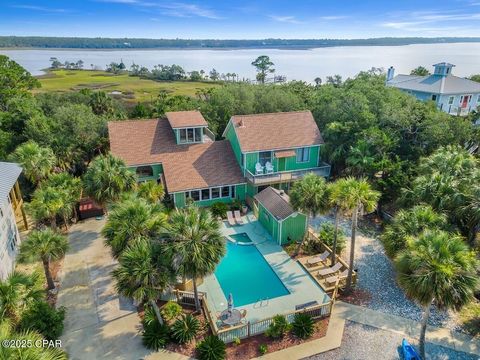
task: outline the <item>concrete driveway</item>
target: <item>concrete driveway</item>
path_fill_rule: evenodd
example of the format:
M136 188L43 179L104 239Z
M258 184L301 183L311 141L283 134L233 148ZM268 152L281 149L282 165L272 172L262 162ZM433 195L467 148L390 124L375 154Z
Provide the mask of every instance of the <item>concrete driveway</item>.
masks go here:
M105 221L92 219L73 225L69 234L70 249L65 257L63 269L60 275L61 281L61 286L58 297L58 306L63 306L67 308L64 333L62 337L63 348L69 353L71 359L141 359L150 353L141 343L139 318L131 301L118 296L114 288L114 282L110 273L117 263L111 256L108 248L104 246L104 239L99 235Z

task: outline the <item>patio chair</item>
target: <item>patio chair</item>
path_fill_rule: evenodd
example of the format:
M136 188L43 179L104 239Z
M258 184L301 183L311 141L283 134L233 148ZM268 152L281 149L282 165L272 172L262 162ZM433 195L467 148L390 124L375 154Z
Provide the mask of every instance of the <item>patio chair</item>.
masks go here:
M329 277L325 280L327 284L332 285L334 285L338 278L339 281L346 279L348 275L348 269L347 269L336 275L332 276Z
M264 173L264 168L258 161L255 166L255 175L259 175Z
M236 224L233 214L233 212L231 211L227 211L227 218L228 222L231 226L235 226Z
M322 278L327 276L332 275L339 271L343 265L341 263L337 262L334 266L324 269L319 270L317 274L318 277Z
M270 162L266 162L265 166L266 170L266 173L269 174L273 173L274 172L274 168L272 164Z
M237 224L242 225L244 224L244 222L242 218L239 210L235 210L234 213L234 217Z
M326 260L327 260L330 255L330 252L326 250L321 254L310 258L305 262L309 265L317 265L318 263L322 263Z

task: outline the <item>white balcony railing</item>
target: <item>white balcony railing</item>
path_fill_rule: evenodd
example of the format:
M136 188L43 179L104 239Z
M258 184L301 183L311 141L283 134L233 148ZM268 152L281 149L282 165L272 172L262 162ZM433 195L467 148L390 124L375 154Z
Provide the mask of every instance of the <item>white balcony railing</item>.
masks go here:
M263 185L271 183L286 182L294 181L301 178L309 173L313 173L319 176L329 177L331 168L331 166L323 162L319 167L301 170L288 171L268 173L269 174L258 174L256 175L247 170L246 173L246 177L248 181L255 185Z

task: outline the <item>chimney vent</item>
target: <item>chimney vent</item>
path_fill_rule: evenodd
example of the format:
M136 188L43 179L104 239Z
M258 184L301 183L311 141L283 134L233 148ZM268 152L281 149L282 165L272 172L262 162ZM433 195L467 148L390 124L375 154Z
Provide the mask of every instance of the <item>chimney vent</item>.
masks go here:
M394 67L392 66L390 67L389 68L387 72L387 76L386 80L387 82L393 79L395 71Z

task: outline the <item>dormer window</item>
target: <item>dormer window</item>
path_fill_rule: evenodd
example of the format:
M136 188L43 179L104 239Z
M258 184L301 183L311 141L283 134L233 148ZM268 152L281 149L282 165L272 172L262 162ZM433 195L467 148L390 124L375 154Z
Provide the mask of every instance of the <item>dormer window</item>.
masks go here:
M190 128L178 129L179 133L179 143L183 144L186 143L195 143L202 142L202 128L198 127L199 128Z

